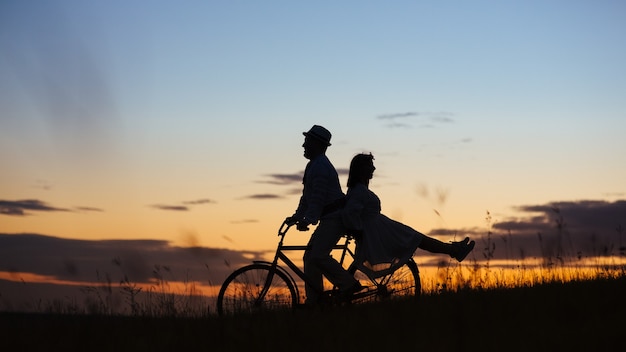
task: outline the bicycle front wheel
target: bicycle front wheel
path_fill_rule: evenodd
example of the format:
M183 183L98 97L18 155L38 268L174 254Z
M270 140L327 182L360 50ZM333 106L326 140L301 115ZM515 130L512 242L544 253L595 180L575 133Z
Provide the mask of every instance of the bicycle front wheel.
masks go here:
M296 307L298 298L294 287L290 278L282 272L273 268L269 265L265 264L253 264L241 268L232 273L224 282L220 290L217 300L217 309L219 315L229 315L243 313L253 313L266 310L288 309ZM268 285L268 277L272 275L271 280Z

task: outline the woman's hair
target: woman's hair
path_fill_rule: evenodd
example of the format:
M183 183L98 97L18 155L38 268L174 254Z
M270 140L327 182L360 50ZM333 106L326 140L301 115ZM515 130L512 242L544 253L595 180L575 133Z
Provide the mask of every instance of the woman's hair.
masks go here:
M347 184L347 187L350 188L354 186L359 183L367 184L367 179L363 179L369 176L368 174L373 163L374 158L371 153L367 154L363 153L355 155L351 161L350 166Z

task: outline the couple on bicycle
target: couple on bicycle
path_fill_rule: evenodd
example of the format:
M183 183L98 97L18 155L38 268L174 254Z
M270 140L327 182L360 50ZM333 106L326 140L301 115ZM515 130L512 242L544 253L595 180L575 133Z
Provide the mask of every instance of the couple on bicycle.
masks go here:
M323 275L338 288L341 296L349 296L364 289L361 284L330 255L332 248L344 234L350 233L357 238L356 260L360 270L386 274L405 264L417 248L431 252L447 254L460 262L473 250L475 243L467 238L458 242L445 243L425 235L399 222L392 220L381 213L380 199L368 187L374 171L373 158L372 154L359 154L352 159L349 172L347 195L343 193L336 170L326 155L326 150L330 146L331 134L326 128L315 124L309 131L304 132L304 157L309 160L304 171L302 195L295 213L285 221L291 225L295 225L299 231L307 231L309 225L318 225L308 241L308 247L304 255L304 271L316 287L305 286L307 304L315 304L319 301L318 292L323 292Z

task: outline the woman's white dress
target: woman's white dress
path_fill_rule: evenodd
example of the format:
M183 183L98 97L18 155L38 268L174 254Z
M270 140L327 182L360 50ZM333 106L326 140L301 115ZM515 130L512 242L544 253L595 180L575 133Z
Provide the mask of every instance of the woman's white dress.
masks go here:
M381 276L392 272L409 260L419 245L424 235L410 227L387 217L381 213L381 204L378 196L362 184L358 184L348 189L346 205L342 211L342 219L346 227L354 233L358 234L357 238L356 259L359 269L373 276Z

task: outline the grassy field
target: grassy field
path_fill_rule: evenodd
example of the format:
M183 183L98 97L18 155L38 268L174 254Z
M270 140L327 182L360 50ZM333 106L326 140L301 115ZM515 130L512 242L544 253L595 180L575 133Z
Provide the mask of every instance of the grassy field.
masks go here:
M610 351L626 349L624 330L626 326L626 276L615 278L604 278L563 283L550 283L529 287L491 289L487 290L468 289L455 292L423 295L418 301L398 301L379 304L339 307L323 310L300 310L293 312L277 312L233 317L167 318L116 316L0 313L0 338L5 346L13 345L18 351L171 351L175 350L212 351L523 351Z

